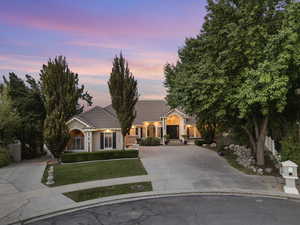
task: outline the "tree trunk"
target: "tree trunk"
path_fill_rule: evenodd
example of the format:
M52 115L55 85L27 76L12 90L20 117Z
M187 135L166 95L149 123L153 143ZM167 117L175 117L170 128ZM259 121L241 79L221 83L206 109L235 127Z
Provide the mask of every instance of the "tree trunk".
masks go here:
M125 142L126 140L125 139L126 135L122 135L123 139L122 148L122 150L125 150Z
M260 166L264 166L264 143L265 137L263 138L257 142L257 148L256 157L257 165Z
M264 117L260 125L254 117L253 119L253 123L254 129L250 129L245 126L243 128L246 132L249 138L249 140L251 144L253 153L256 155L256 162L258 166L264 166L264 146L265 140L267 133L268 121L268 117Z
M265 117L262 122L259 132L259 137L257 139L257 150L256 155L257 165L260 166L264 166L265 161L264 158L265 140L267 133L268 121L268 117Z

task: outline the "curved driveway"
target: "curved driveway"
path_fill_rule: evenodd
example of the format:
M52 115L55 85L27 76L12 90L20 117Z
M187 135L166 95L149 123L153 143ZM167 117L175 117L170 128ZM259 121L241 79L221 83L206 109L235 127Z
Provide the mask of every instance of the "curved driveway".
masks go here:
M154 191L175 191L188 190L192 191L215 190L224 190L237 189L261 191L280 191L280 189L276 178L272 177L246 175L233 168L222 158L216 152L192 145L188 146L169 146L147 147L141 147L140 151L140 155L144 165L150 176L153 184Z
M32 223L29 225L220 225L286 225L299 225L300 217L300 202L289 200L276 199L257 197L219 196L207 195L209 196L196 196L174 197L161 198L142 200L90 208L59 216Z

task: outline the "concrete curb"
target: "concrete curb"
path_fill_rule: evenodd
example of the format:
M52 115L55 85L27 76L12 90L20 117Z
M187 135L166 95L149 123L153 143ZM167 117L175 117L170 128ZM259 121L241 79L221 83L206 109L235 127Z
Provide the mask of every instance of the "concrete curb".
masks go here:
M79 210L86 209L99 206L116 204L120 203L150 199L171 197L186 196L216 195L238 196L253 197L273 198L289 200L300 200L300 195L292 195L279 192L269 192L245 190L235 190L205 190L201 191L197 190L182 191L184 190L165 191L158 191L136 193L123 195L114 196L102 198L71 204L64 208L58 209L54 211L49 210L45 210L34 216L29 218L20 218L20 220L12 222L6 225L15 225L26 224L55 216L62 215L68 213L74 212Z

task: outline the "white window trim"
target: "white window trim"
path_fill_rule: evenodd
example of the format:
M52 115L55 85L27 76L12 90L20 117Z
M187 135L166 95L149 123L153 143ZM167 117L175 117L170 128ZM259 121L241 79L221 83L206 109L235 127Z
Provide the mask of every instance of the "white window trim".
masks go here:
M113 150L113 132L103 132L103 149L98 149L101 150ZM105 146L106 146L105 136L109 134L110 136L111 134L111 147L106 148Z

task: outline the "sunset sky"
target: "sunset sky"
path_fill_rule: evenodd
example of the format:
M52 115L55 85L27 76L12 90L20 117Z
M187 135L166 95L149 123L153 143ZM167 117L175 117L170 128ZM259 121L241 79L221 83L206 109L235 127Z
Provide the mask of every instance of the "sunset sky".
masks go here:
M0 82L2 82L2 76L14 72L23 77L28 74L38 77L39 70L48 59L60 55L65 55L72 71L79 74L80 81L94 98L94 104L104 106L110 103L110 99L107 87L107 82L111 69L114 56L122 51L129 63L130 68L138 82L141 99L162 99L165 95L163 84L163 66L168 62L177 62L177 51L183 44L186 37L195 36L200 30L204 19L206 1L188 0L125 0L119 1L111 0L1 0L0 13Z

